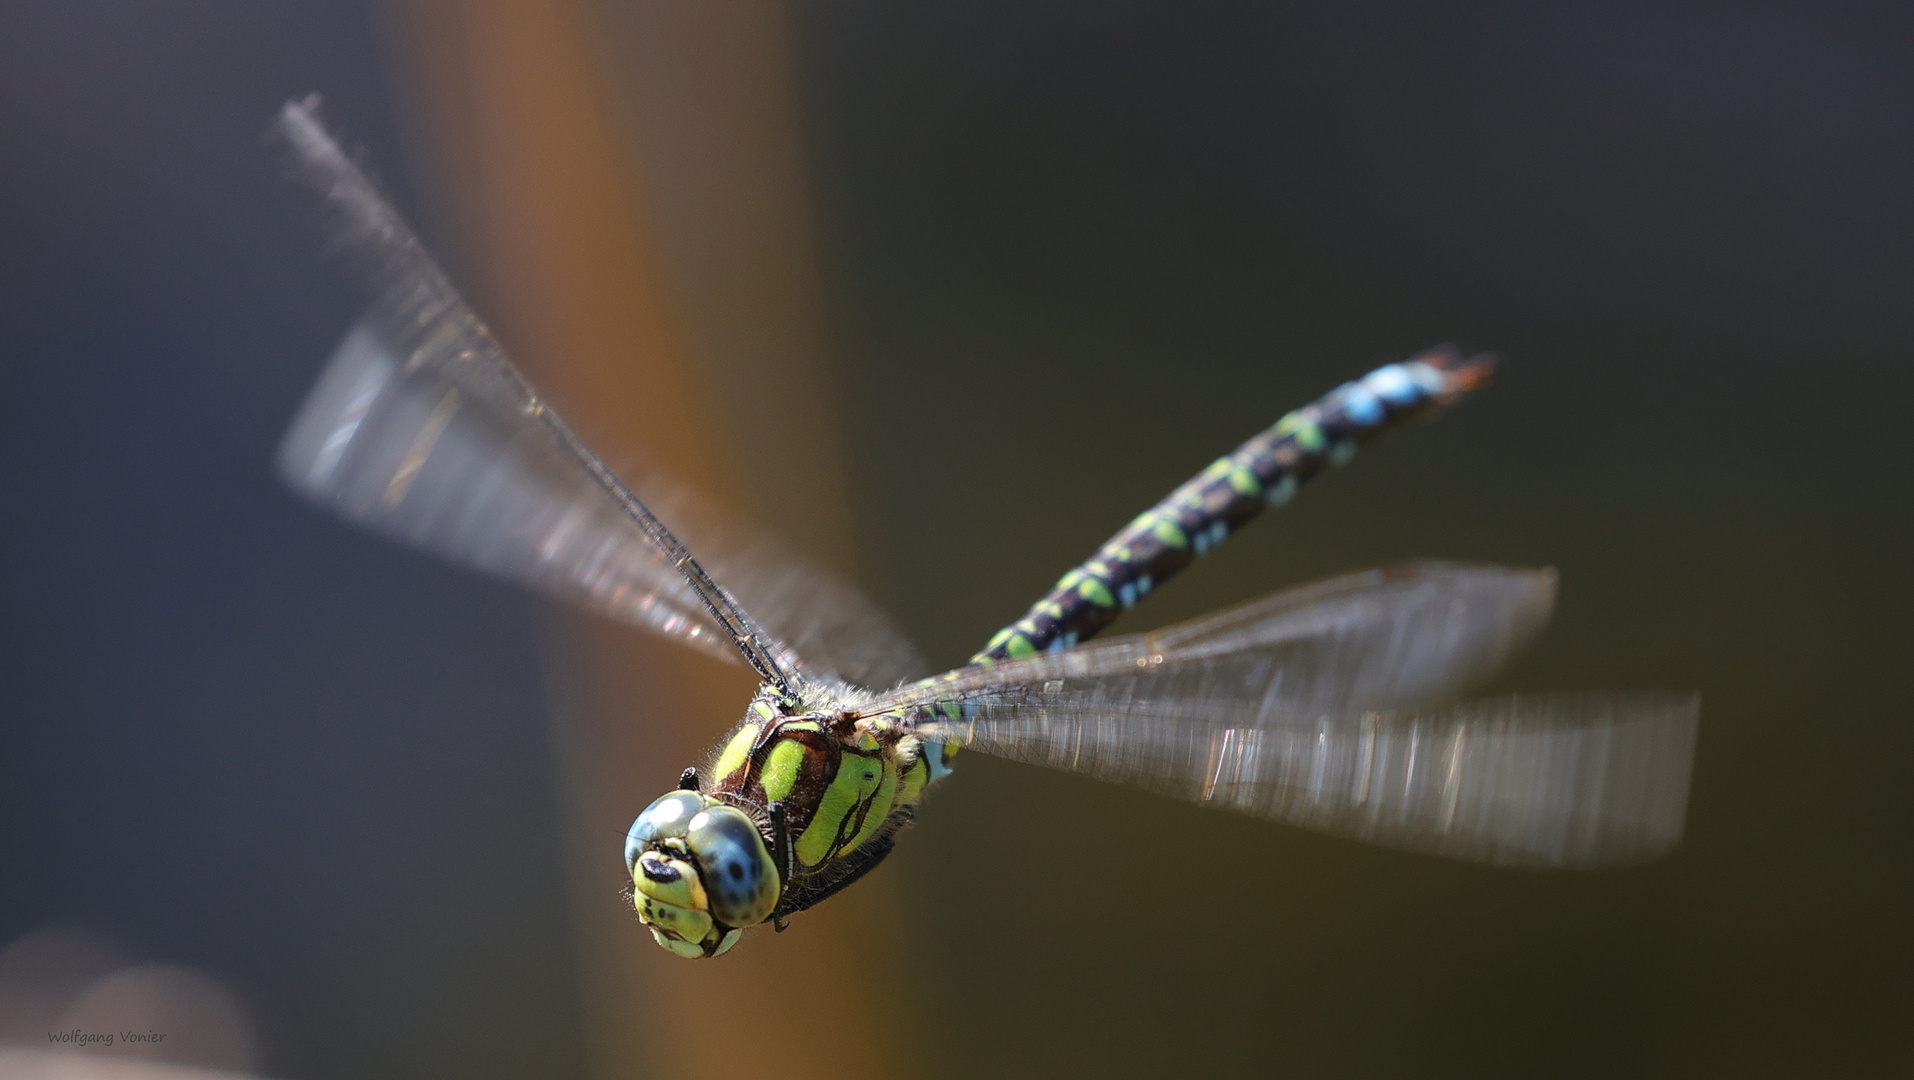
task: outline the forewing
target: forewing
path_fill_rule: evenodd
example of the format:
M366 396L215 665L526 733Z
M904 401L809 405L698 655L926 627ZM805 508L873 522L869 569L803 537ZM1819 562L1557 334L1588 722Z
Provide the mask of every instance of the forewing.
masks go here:
M909 638L861 590L795 552L769 532L740 523L685 488L648 474L638 474L635 484L641 497L673 526L711 570L771 633L802 659L801 669L811 678L833 678L856 685L884 689L921 675L927 667Z
M577 464L555 450L539 422L499 413L425 365L409 373L374 321L356 324L332 359L285 436L277 458L282 478L302 495L349 520L474 569L510 579L682 641L714 657L741 663L738 653L664 557Z
M738 661L739 654L676 566L621 506L608 486L561 446L534 391L387 203L304 109L289 105L280 126L299 180L323 195L335 240L371 293L371 307L343 340L279 448L280 474L300 493L348 519L449 559L682 641L712 656ZM670 517L670 527L775 641L767 643L786 666L799 666L806 676L884 687L923 670L909 642L858 591L768 540L757 540L654 475L627 477L643 501Z

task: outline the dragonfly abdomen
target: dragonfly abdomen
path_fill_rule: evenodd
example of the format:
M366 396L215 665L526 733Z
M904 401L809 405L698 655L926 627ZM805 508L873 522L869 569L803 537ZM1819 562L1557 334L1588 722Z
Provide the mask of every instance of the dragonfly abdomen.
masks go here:
M1494 370L1491 356L1468 357L1446 346L1379 369L1286 416L1192 478L1107 541L1092 558L1071 571L1021 619L997 632L971 662L985 664L1069 647L1096 634L1157 587L1271 506L1286 504L1300 485L1330 466L1346 463L1358 448L1486 383Z

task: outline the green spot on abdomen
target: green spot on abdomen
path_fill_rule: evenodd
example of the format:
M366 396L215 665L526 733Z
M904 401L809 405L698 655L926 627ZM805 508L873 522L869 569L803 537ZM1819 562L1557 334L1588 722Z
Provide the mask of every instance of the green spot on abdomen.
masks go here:
M1173 521L1166 519L1159 519L1153 524L1152 533L1156 539L1168 546L1178 549L1182 549L1188 547L1188 540L1183 530Z
M1094 578L1085 578L1077 587L1077 591L1080 596L1098 606L1107 608L1115 605L1115 599L1106 584L1101 580Z
M1232 469L1228 475L1229 482L1232 488L1241 495L1253 496L1259 493L1261 486L1251 470L1239 466Z
M1322 451L1326 441L1322 432L1313 417L1302 411L1288 413L1275 424L1274 432L1280 437L1291 436L1306 452L1315 453Z

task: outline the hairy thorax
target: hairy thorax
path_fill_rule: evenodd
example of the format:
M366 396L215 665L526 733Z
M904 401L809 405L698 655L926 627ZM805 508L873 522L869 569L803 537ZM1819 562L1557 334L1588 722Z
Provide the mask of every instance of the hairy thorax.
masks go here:
M811 906L869 870L890 851L896 831L908 821L924 786L944 773L956 749L920 739L884 716L852 718L855 711L834 702L831 708L786 715L771 696L756 699L705 771L707 794L750 815L771 842L773 856L790 875L777 914L786 915Z

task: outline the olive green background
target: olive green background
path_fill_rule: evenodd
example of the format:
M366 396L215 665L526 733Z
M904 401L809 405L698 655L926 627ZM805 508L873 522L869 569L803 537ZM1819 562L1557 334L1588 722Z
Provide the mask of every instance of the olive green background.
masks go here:
M1157 593L1125 628L1149 627L1325 574L1419 556L1558 566L1563 584L1556 624L1498 687L1697 689L1704 701L1687 845L1656 866L1587 876L1493 871L1367 848L968 755L890 864L909 910L910 950L870 966L899 989L884 1016L819 1015L817 1054L894 1054L901 1073L935 1076L1890 1076L1914 1073L1908 526L1914 30L1905 14L1858 5L1349 6L1009 4L798 4L792 15L835 321L856 520L779 522L786 535L854 533L864 581L942 665L959 661L1136 512L1281 412L1379 364L1445 339L1501 353L1503 380L1435 423L1384 442ZM347 4L23 5L0 15L0 317L9 370L0 566L0 939L70 919L230 979L259 1013L275 1075L581 1075L532 603L306 513L277 490L265 466L278 431L349 312L255 140L279 101L316 87L430 233L372 14ZM725 1007L748 1034L753 987Z

